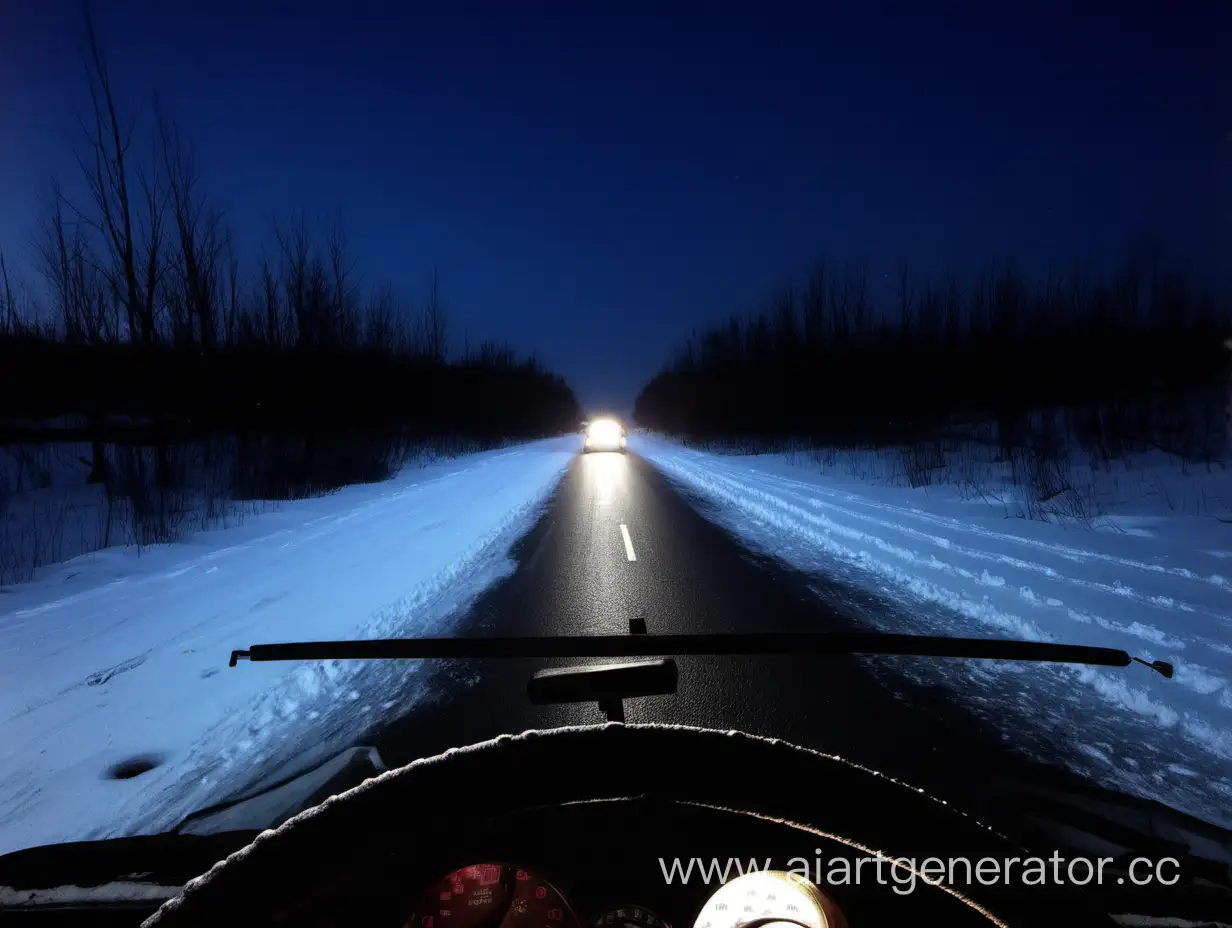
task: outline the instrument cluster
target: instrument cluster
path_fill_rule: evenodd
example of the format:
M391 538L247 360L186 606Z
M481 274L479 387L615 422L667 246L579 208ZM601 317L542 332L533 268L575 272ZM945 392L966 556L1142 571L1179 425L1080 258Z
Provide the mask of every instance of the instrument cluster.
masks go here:
M674 925L646 906L629 903L600 911L579 911L558 887L535 871L509 863L493 862L465 866L442 876L424 891L415 910L407 919L402 928L738 928L750 925L789 924L795 928L844 928L846 922L832 900L811 882L780 871L754 871L722 883L711 893L689 925Z

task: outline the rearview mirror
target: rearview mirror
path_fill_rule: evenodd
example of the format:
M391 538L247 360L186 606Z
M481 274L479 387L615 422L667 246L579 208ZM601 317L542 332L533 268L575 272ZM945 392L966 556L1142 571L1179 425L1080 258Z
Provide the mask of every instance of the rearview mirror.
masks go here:
M545 705L561 703L596 702L610 721L624 721L623 700L641 696L675 694L678 675L675 660L668 658L538 670L527 683L527 694L533 705Z

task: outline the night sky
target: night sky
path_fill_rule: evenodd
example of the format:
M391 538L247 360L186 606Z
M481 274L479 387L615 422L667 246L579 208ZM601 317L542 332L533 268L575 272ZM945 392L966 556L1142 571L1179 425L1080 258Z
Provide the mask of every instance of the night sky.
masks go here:
M221 197L240 242L255 248L279 215L343 213L364 277L422 293L436 268L455 324L454 336L506 338L564 374L587 404L624 409L676 342L698 324L753 308L775 286L800 277L816 257L865 260L880 282L906 259L922 271L965 271L1012 255L1027 271L1078 258L1099 269L1146 235L1206 274L1232 255L1228 166L1232 155L1232 4L1218 0L1041 4L770 4L693 4L312 2L97 0L97 24L129 111L145 113L154 88L197 145L209 189ZM52 171L73 169L67 145L83 102L79 4L68 0L0 0L0 242L14 264L30 260L29 242Z

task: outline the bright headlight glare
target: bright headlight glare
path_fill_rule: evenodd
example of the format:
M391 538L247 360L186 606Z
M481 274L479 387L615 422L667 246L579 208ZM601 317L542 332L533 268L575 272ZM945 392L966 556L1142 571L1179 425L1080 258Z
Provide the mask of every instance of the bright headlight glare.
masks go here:
M618 443L621 437L621 428L618 422L611 420L598 420L590 424L588 431L588 437L591 441L599 443Z

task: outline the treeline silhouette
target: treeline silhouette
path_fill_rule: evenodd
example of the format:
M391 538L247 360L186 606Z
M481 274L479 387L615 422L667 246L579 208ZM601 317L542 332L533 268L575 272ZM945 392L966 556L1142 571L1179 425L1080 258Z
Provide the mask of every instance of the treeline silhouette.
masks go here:
M1010 268L984 275L966 285L952 279L941 285L900 272L895 305L874 305L863 266L850 264L836 273L820 263L802 288L782 292L761 312L696 333L638 395L634 413L641 424L700 441L741 441L767 447L788 439L816 445L873 446L912 444L948 434L975 434L971 426L995 423L995 440L1007 448L1072 441L1107 458L1154 448L1206 459L1223 450L1229 374L1229 310L1151 257L1138 256L1106 279L1094 280L1078 274L1031 283Z
M289 499L386 478L408 463L577 429L583 412L564 380L504 344L457 342L435 274L428 292L412 298L389 285L367 286L340 221L310 221L305 212L279 223L261 246L240 253L218 200L208 190L189 137L158 103L141 115L119 96L87 6L83 42L88 97L73 154L81 174L52 184L48 210L33 243L34 263L20 274L0 252L0 581L26 578L35 566L108 544L165 542L234 512L236 501ZM95 493L74 495L64 462L84 472Z
M306 258L319 285L300 289L297 262L263 265L260 286L236 290L234 300L200 299L191 315L175 298L175 256L167 256L149 331L131 330L125 306L80 242L68 254L72 287L59 291L53 310L13 299L13 288L0 286L0 583L28 579L37 567L113 544L147 545L177 540L189 532L245 516L258 501L287 500L326 493L351 483L383 481L410 463L576 430L583 412L565 381L504 345L490 342L449 355L448 329L436 286L418 309L385 287L361 303L359 284L322 286L318 258ZM98 493L85 496L74 491L71 476L60 493L45 494L66 479L64 460L75 461Z
M486 342L450 355L448 323L436 281L418 307L386 285L365 295L338 227L316 242L304 219L276 232L276 257L259 259L255 283L242 281L237 261L224 265L218 246L200 252L190 243L150 245L138 277L156 282L133 303L125 296L124 256L106 252L56 210L46 230L42 271L50 297L44 304L16 298L5 267L0 267L0 444L72 441L89 444L90 480L111 486L120 455L153 448L154 463L141 470L158 486L172 486L177 467L167 461L190 443L217 445L238 437L241 448L261 451L235 463L247 477L230 488L237 494L280 500L390 476L408 456L432 446L480 448L574 430L583 413L565 381L503 344ZM130 496L137 478L125 481Z
M130 313L85 238L74 238L49 273L49 304L20 301L0 266L0 582L28 579L39 566L112 544L161 544L222 521L241 519L263 501L288 500L330 492L345 485L387 479L407 464L575 430L583 413L565 381L502 344L488 342L450 354L447 323L436 284L417 308L385 286L361 300L362 287L352 274L342 281L326 273L326 250L313 247L258 264L257 284L223 289L210 270L194 298L184 289L188 262L183 253L162 252L152 310ZM73 490L73 478L49 496L66 479L64 460L74 461L98 492L85 496Z
M251 344L198 347L171 344L75 343L28 335L0 337L0 439L71 435L108 440L207 438L237 432L285 433L313 429L327 433L392 428L412 436L457 435L488 443L517 438L542 437L575 428L581 415L573 393L560 377L542 370L533 359L519 360L507 349L446 362L395 353L378 346L306 348ZM68 420L71 428L47 420Z
M435 275L428 295L414 303L389 285L369 288L356 276L356 260L340 222L313 224L302 214L274 229L269 241L242 260L216 199L206 193L194 148L179 125L155 102L150 120L137 120L118 97L88 7L85 12L85 62L90 108L74 153L82 174L73 185L54 184L50 208L35 243L37 286L15 280L0 252L0 426L71 415L101 440L149 429L154 438L204 438L235 431L289 432L377 429L418 436L461 435L484 443L539 436L577 427L580 409L567 385L531 359L519 359L506 345L454 346Z

